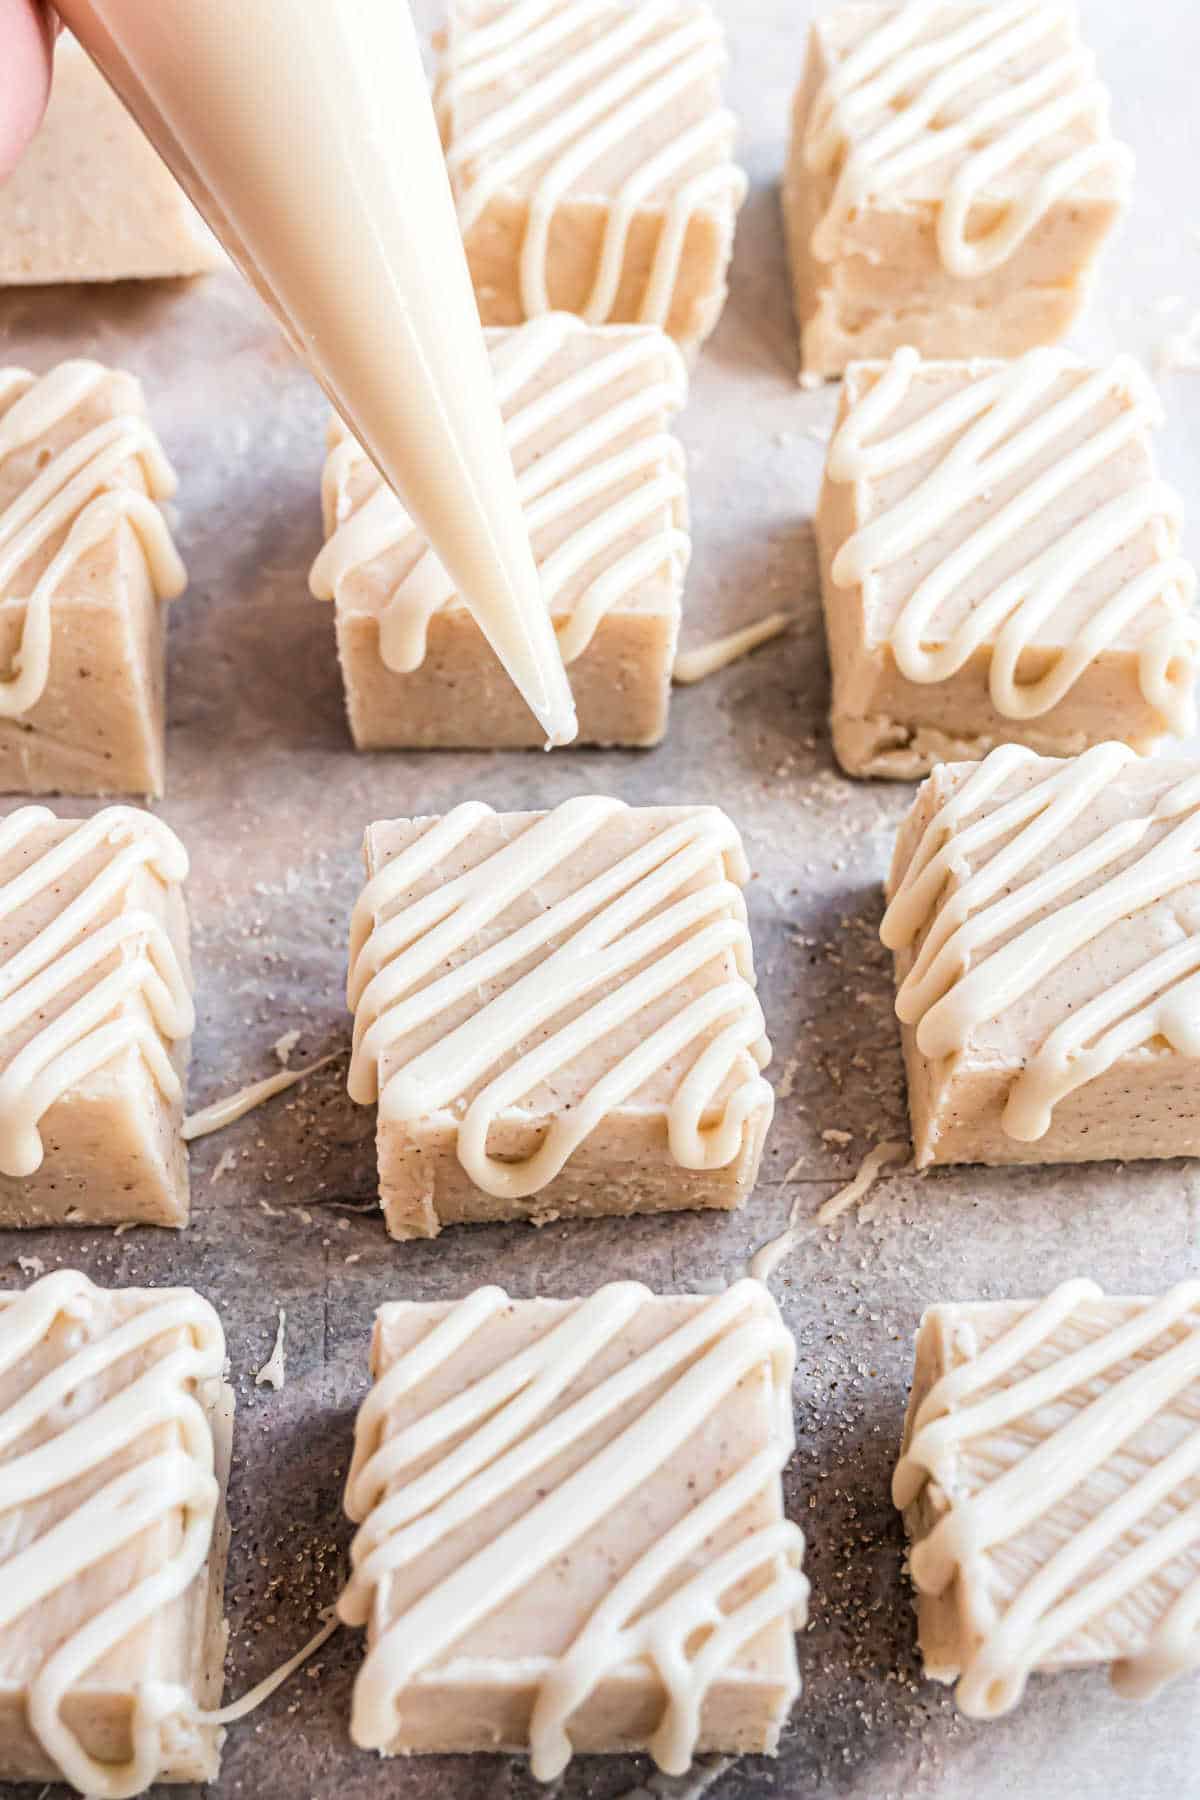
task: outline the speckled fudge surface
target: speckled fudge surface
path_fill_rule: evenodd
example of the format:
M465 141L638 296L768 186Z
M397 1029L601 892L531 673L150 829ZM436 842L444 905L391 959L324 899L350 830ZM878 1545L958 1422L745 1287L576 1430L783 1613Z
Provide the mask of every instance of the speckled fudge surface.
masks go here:
M225 274L180 289L138 285L79 297L63 290L0 296L4 361L42 369L66 355L89 355L138 373L180 483L179 540L192 585L171 619L167 818L186 842L199 1018L190 1085L197 1106L277 1067L275 1040L299 1029L293 1064L346 1048L345 925L362 881L360 838L372 818L442 813L473 797L504 811L547 807L581 792L615 793L635 804L714 803L738 822L752 866L747 896L777 1091L776 1116L756 1191L741 1213L455 1228L433 1243L390 1242L377 1211L372 1114L345 1095L345 1058L192 1152L192 1222L187 1232L29 1232L0 1236L0 1281L25 1281L18 1257L85 1267L103 1285L179 1283L211 1297L226 1327L239 1406L231 1488L228 1698L242 1692L307 1638L336 1591L352 1531L341 1506L374 1309L388 1299L446 1302L493 1281L516 1297L569 1297L621 1278L679 1295L734 1276L799 1199L806 1219L853 1174L874 1140L904 1136L903 1075L889 958L878 943L882 880L911 790L836 775L825 725L829 699L811 523L837 390L801 393L776 191L811 4L721 0L732 51L726 86L753 186L740 218L729 305L696 367L678 430L688 452L695 546L683 642L690 646L782 607L798 614L790 634L673 700L670 737L654 753L355 755L347 733L331 615L307 595L307 572L320 547L319 488L327 407L238 280ZM958 1718L950 1694L921 1678L900 1519L889 1498L921 1311L939 1299L1024 1299L1082 1272L1113 1294L1157 1293L1200 1271L1200 1169L1177 1163L883 1175L857 1218L803 1233L772 1285L797 1340L796 1453L784 1479L785 1507L807 1538L812 1622L797 1643L805 1696L782 1736L778 1763L751 1757L714 1772L705 1800L1063 1800L1152 1800L1187 1791L1200 1755L1195 1683L1179 1682L1148 1710L1115 1704L1103 1672L1033 1685L1018 1712L986 1728ZM1084 0L1084 28L1114 90L1114 123L1139 154L1137 205L1078 346L1091 357L1129 349L1151 364L1200 308L1200 247L1190 235L1200 14L1183 0L1158 0L1153 29L1115 0ZM533 1800L541 1791L519 1761L452 1757L384 1763L351 1747L347 1724L361 1644L345 1632L253 1719L229 1730L215 1800ZM1163 369L1162 465L1186 494L1200 469L1196 373ZM620 1800L651 1779L646 1759L580 1757L560 1784L562 1800ZM287 1383L255 1387L284 1308ZM442 6L421 0L420 22L432 30Z

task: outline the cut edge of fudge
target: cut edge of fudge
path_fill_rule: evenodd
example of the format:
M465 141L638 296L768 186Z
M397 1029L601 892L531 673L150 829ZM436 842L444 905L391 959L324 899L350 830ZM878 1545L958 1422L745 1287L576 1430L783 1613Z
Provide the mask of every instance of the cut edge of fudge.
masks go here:
M913 1380L892 1496L904 1516L924 1670L928 1678L957 1685L956 1702L970 1717L993 1718L1018 1704L1030 1674L1106 1663L1118 1693L1140 1700L1200 1663L1195 1627L1200 1598L1200 1527L1188 1531L1184 1496L1200 1468L1200 1447L1185 1415L1171 1414L1172 1401L1192 1390L1200 1406L1200 1281L1183 1282L1160 1297L1108 1296L1089 1279L1063 1282L1042 1300L944 1302L925 1311L917 1334ZM1175 1437L1168 1454L1129 1444L1143 1430ZM973 1412L990 1447L971 1464ZM1130 1616L1121 1607L1137 1592L1140 1573L1147 1601ZM1057 1331L1067 1334L1066 1348L1052 1360L1045 1354ZM1081 1476L1076 1482L1066 1450L1070 1440ZM1089 1509L1083 1497L1092 1476L1098 1484ZM1085 1439L1084 1413L1101 1441ZM1093 1609L1085 1604L1088 1587L1099 1599Z
M8 1225L155 1223L181 1226L187 1220L187 1158L181 1132L188 1053L194 1022L184 883L189 863L182 843L163 821L131 807L109 807L87 819L63 819L44 806L30 805L0 819L0 859L10 871L0 885L0 909L22 939L0 968L0 1214ZM44 917L49 895L56 896L54 912Z
M1048 756L1073 755L1118 735L1144 753L1168 734L1188 737L1194 728L1200 621L1194 606L1196 571L1179 552L1180 500L1157 476L1149 430L1161 422L1161 404L1139 365L1126 356L1091 366L1064 352L1040 348L1009 364L991 359L925 360L907 346L887 359L851 363L846 374L816 515L823 609L833 674L832 731L839 764L852 775L913 779L940 761L965 760L1012 741ZM949 631L937 621L957 582L987 570L999 521L1007 518L1003 572ZM932 467L903 498L882 505L873 484L893 471L892 447L910 439L921 464L936 456ZM926 568L917 559L952 523L1004 483L994 509ZM880 587L906 568L910 557L922 573L889 625L878 617ZM1082 584L1091 584L1090 609L1077 632L1052 627L1065 608L1079 608ZM1016 569L1006 548L1022 530L1037 533L1028 559ZM1088 512L1079 511L1086 483L1101 483L1100 498ZM910 419L913 404L928 391L932 403ZM1066 506L1066 525L1055 527L1055 508Z
M1182 759L1142 759L1122 743L1106 743L1072 759L1044 759L1017 745L1001 746L980 764L941 764L922 785L897 835L880 937L893 954L916 1164L1091 1161L1200 1155L1200 1108L1194 1104L1194 1067L1200 1048L1189 1022L1189 996L1200 971L1200 950L1179 925L1180 889L1200 887L1192 869L1200 832L1200 764ZM1107 954L1119 956L1110 978L1093 994L1093 982L1032 1042L1001 1050L978 1040L1014 1006L1045 990L1066 964L1087 975L1088 959L1104 959L1106 933L1126 933ZM1028 876L1073 827L1108 802L1115 810L1055 869ZM1164 905L1174 921L1170 944L1156 939L1139 955L1137 923ZM992 860L970 865L958 839L967 829L975 851L998 845ZM1132 787L1128 817L1119 808ZM1003 913L989 924L989 906Z
M665 732L683 583L690 552L684 455L670 421L686 397L687 375L675 344L653 326L588 326L571 315L559 313L486 334L525 511L578 711L581 742L646 746L660 741ZM310 589L317 598L334 601L339 659L352 735L358 748L541 747L543 737L418 526L375 472L354 438L335 417L330 426L321 498L326 541L311 570Z
M784 1516L780 1476L794 1446L790 1388L795 1347L768 1292L744 1280L717 1297L655 1295L636 1282L615 1283L581 1300L513 1300L493 1286L447 1304L387 1304L377 1313L371 1360L374 1385L359 1411L345 1505L359 1528L351 1552L353 1574L338 1606L344 1622L368 1626L367 1656L355 1685L351 1730L356 1744L391 1754L460 1749L529 1751L538 1778L554 1778L575 1751L649 1750L662 1769L682 1773L698 1749L773 1750L799 1685L793 1638L807 1612L802 1532ZM583 1559L576 1580L555 1588L568 1610L556 1652L529 1644L550 1622L537 1585L554 1568L568 1571L573 1553ZM628 1508L625 1566L598 1577L604 1530ZM724 1417L732 1470L709 1470L710 1430ZM658 1526L641 1545L638 1512L655 1492ZM416 1449L436 1418L442 1462ZM490 1523L482 1546L469 1542L482 1506ZM683 1492L673 1486L680 1458L696 1467ZM644 1601L670 1582L670 1595L647 1613ZM444 1540L464 1528L468 1541L452 1549ZM414 1453L425 1466L406 1484ZM421 1381L434 1382L422 1408Z
M615 800L586 795L546 812L504 814L472 801L438 818L376 822L365 845L367 879L352 920L348 1001L356 1019L349 1092L361 1104L377 1103L381 1200L393 1236L434 1236L444 1223L510 1218L548 1219L698 1206L737 1207L753 1184L773 1107L773 1090L760 1072L771 1055L757 998L742 887L749 874L737 829L716 807L629 808ZM650 1008L649 1036L627 1048L565 1104L559 1091L564 1072ZM386 1067L400 1034L419 1032L452 1009L492 980L493 996L401 1065ZM564 877L575 884L488 948L490 923L527 895ZM588 1141L604 1125L619 1126L630 1140L620 1161ZM551 955L507 982L515 942L526 960L535 941ZM543 1024L513 1034L517 994ZM603 833L620 821L620 854L605 855ZM421 900L407 898L440 869L450 869ZM462 952L462 959L428 982L428 957L447 964ZM669 1096L647 1100L647 1085L674 1081ZM690 980L704 984L680 1007L671 1002ZM604 948L611 931L619 930L620 953ZM530 1106L539 1088L551 1098Z
M178 1507L185 1527L164 1567L180 1564L162 1604L140 1603L130 1588L71 1630L26 1684L0 1680L0 1713L20 1734L9 1779L64 1779L83 1792L139 1792L151 1783L215 1780L225 1732L205 1715L221 1701L228 1634L223 1593L230 1532L226 1503L236 1396L225 1379L225 1336L212 1305L191 1288L99 1288L80 1272L65 1268L42 1277L25 1289L0 1292L0 1380L7 1379L15 1358L35 1351L59 1322L103 1307L105 1330L85 1341L78 1353L101 1358L85 1379L96 1382L167 1332L184 1331L188 1338L103 1396L117 1444L133 1444L158 1420L165 1428L177 1424L182 1439L127 1466L48 1529L58 1532L85 1507L92 1516L83 1579L108 1559L92 1555L98 1542L111 1542L116 1555ZM167 1612L176 1617L185 1665L181 1682L155 1682L152 1673L126 1686L115 1673L96 1672L108 1657L130 1658L129 1636L142 1628L157 1642ZM20 1578L20 1558L10 1558L5 1568L14 1622L37 1608L36 1587L23 1609L10 1589ZM159 1391L142 1395L136 1411L121 1424L122 1395L134 1392L133 1383ZM64 1479L82 1478L98 1465L85 1449ZM136 1473L148 1462L157 1462L151 1507L145 1478ZM46 1377L60 1383L73 1358L54 1362ZM75 1575L58 1576L51 1591L61 1591ZM74 1646L84 1632L99 1640L85 1648ZM43 1500L64 1482L36 1489ZM104 1357L103 1344L120 1346L121 1353ZM97 1623L110 1610L111 1625L98 1630ZM146 1303L121 1311L122 1300ZM21 1344L5 1342L15 1328ZM59 1548L70 1562L68 1539Z
M939 355L1009 354L1064 337L1087 298L1092 271L1105 240L1128 205L1133 154L1111 134L1108 96L1082 46L1074 7L1037 8L1031 0L1025 16L987 19L983 8L948 5L939 10L942 48L925 91L918 55L929 10L919 7L846 4L814 22L793 112L791 145L784 180L784 218L804 371L835 377L854 358L888 353L906 341ZM1042 66L1069 65L1076 109L1069 111L1062 84L1035 97L1058 153L1047 158L1027 138L1029 109L993 125L977 115L989 102L988 75L999 75L1016 95L1022 90L1005 71L1014 56L1028 61L1041 45ZM855 136L854 107L868 80L891 105L886 126ZM961 108L951 72L960 60L982 89L976 108ZM924 280L915 279L915 260L929 264ZM1036 12L1042 28L1029 37Z
M0 663L0 774L14 791L98 793L159 793L164 773L165 605L183 593L187 578L162 507L176 491L176 477L150 421L140 383L126 372L83 359L63 361L38 377L16 366L0 369L0 479L10 498L0 505Z
M572 32L571 8L546 3L542 15L558 11L564 30L543 16L520 36L508 32L493 46L495 18L474 22L469 6L453 5L434 93L451 181L484 324L511 325L559 307L591 321L659 324L691 356L715 326L723 306L737 214L747 190L746 176L733 160L737 124L717 85L727 59L723 28L708 0L679 0L671 13L614 4L603 28L531 82L526 40L548 55ZM621 143L654 134L669 119L677 128L630 172L605 174L604 163ZM498 78L504 102L460 132L457 109L480 89L477 66ZM539 109L543 88L557 108L548 118Z
M16 168L0 187L0 286L97 284L126 280L186 278L228 267L228 257L166 166L77 41L63 31L56 48L54 79L44 122Z

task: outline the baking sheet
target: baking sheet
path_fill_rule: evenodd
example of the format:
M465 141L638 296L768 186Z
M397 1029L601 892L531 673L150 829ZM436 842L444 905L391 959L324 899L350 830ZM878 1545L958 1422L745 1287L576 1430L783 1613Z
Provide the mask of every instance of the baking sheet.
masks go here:
M753 185L739 227L730 304L698 367L682 429L690 457L695 545L683 631L691 644L785 606L797 614L787 638L675 699L669 743L654 753L355 755L345 732L330 610L307 598L306 572L318 545L324 403L239 279L0 294L2 359L42 369L68 354L128 365L145 379L156 423L180 471L179 532L192 583L172 620L168 819L189 846L199 1017L191 1098L196 1106L275 1069L274 1040L299 1028L296 1064L345 1046L344 941L364 824L388 814L435 813L473 796L503 808L552 806L575 792L613 792L633 802L716 801L740 822L755 873L748 897L780 1102L758 1190L744 1213L454 1230L431 1244L393 1245L374 1206L372 1117L345 1098L343 1061L194 1149L189 1231L0 1233L0 1281L20 1281L19 1257L82 1267L103 1284L191 1282L217 1302L226 1325L239 1404L230 1503L235 1533L226 1595L233 1633L226 1695L238 1696L303 1642L335 1592L349 1536L339 1505L373 1309L386 1298L450 1298L488 1279L520 1295L571 1295L630 1273L667 1292L735 1273L800 1198L807 1214L851 1176L874 1141L904 1133L902 1074L887 962L876 940L880 878L909 788L851 784L834 773L826 731L827 677L809 520L837 390L799 392L776 188L809 7L791 0L722 0L731 38L730 87ZM899 1527L887 1495L919 1311L933 1298L1022 1296L1084 1272L1118 1291L1151 1291L1200 1270L1200 1164L1172 1163L885 1176L858 1216L806 1232L773 1284L797 1338L797 1454L786 1476L789 1509L809 1533L813 1619L799 1646L806 1687L775 1762L752 1758L706 1770L716 1800L776 1795L854 1800L1135 1800L1200 1794L1200 1695L1183 1681L1146 1709L1116 1702L1099 1674L1034 1682L1018 1714L985 1728L958 1718L945 1692L919 1679ZM1080 347L1134 349L1150 362L1200 311L1195 70L1200 64L1200 11L1187 0L1083 0L1084 25L1114 89L1117 127L1138 149L1137 208L1106 268ZM351 1747L345 1725L360 1644L342 1632L274 1699L230 1734L215 1796L281 1800L528 1800L540 1791L519 1759L474 1757L384 1763ZM1163 468L1200 514L1200 371L1164 372ZM555 1788L566 1800L693 1792L636 1758L580 1758ZM253 1383L274 1342L278 1308L286 1309L287 1381L280 1393Z

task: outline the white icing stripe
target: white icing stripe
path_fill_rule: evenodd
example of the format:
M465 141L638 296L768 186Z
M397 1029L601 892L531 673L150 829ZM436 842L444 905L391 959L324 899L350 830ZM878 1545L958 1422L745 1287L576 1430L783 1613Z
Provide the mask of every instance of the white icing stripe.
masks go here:
M880 21L828 75L811 110L803 143L806 165L816 176L836 176L832 198L812 237L813 256L828 263L840 255L843 230L851 215L876 198L901 193L911 178L949 158L955 163L938 210L937 237L942 265L963 280L983 276L1007 261L1061 197L1074 193L1094 173L1109 168L1124 187L1132 171L1131 153L1108 134L1106 89L1095 77L1093 58L1081 49L1056 50L1053 41L1075 31L1071 12L1042 0L1005 0L964 10L940 0L911 0L894 11L881 12ZM978 235L969 229L973 209L996 195L998 177L1013 184L996 222ZM1051 148L1081 127L1095 136L1080 147ZM1044 60L1030 73L1017 73L1039 50Z
M476 1623L526 1585L651 1478L753 1369L769 1368L775 1407L769 1443L701 1500L617 1579L573 1642L541 1670L530 1729L531 1766L538 1779L553 1779L571 1758L570 1719L606 1676L633 1661L652 1663L666 1691L666 1708L648 1746L661 1768L684 1771L694 1752L705 1693L751 1638L777 1621L802 1622L808 1586L800 1571L804 1536L790 1521L767 1524L705 1563L704 1547L775 1480L794 1448L790 1392L795 1346L758 1283L744 1280L700 1308L682 1324L556 1415L553 1404L651 1296L637 1283L616 1283L577 1303L543 1336L391 1439L385 1436L388 1411L438 1369L509 1301L501 1289L483 1289L457 1305L379 1379L359 1414L346 1510L361 1525L351 1551L353 1573L339 1607L346 1622L364 1624L389 1580L624 1410L636 1416L496 1537L443 1577L378 1635L355 1685L352 1733L360 1746L384 1748L395 1738L398 1691L451 1651ZM733 1586L758 1570L766 1578L753 1596L725 1610L721 1602ZM440 1458L399 1488L406 1471L433 1456ZM688 1647L701 1625L710 1628L698 1651ZM678 1585L655 1605L652 1596L682 1575Z
M772 612L751 624L694 648L677 653L672 672L672 681L681 685L695 684L722 670L737 660L784 633L791 625L796 615L789 612Z
M102 1475L106 1465L155 1428L167 1428L175 1441L105 1481L62 1520L0 1563L0 1631L86 1578L88 1571L164 1521L179 1520L178 1530L159 1567L64 1637L30 1678L26 1708L29 1727L62 1776L82 1792L115 1800L140 1793L159 1777L167 1760L166 1734L190 1704L187 1692L172 1683L148 1682L138 1688L131 1718L132 1756L124 1765L100 1763L90 1756L63 1719L64 1703L95 1665L187 1591L207 1561L219 1499L210 1420L194 1394L198 1383L220 1379L226 1352L220 1323L210 1305L190 1289L156 1291L151 1304L101 1336L83 1340L61 1363L0 1413L0 1519L70 1483ZM87 1323L101 1303L97 1291L81 1273L62 1271L49 1274L18 1296L0 1298L0 1375L16 1371L61 1317ZM184 1333L184 1342L163 1348L154 1361L94 1409L64 1425L64 1409L71 1396L169 1333ZM54 1433L32 1449L12 1455L12 1447L31 1431L49 1427Z
M181 1084L164 1040L185 1040L195 1027L188 980L161 920L152 911L120 905L138 871L146 869L166 886L184 881L189 866L182 844L160 820L133 808L106 808L33 856L25 867L0 884L0 920L11 918L25 907L43 903L78 864L102 847L108 852L103 865L79 893L0 967L0 1039L19 1032L27 1038L0 1073L0 1172L11 1177L29 1176L40 1167L44 1154L38 1125L44 1114L91 1073L128 1048L137 1049L164 1098L174 1103L181 1097ZM47 808L28 805L0 822L0 859L17 854L32 836L58 822ZM82 986L65 1007L27 1036L30 1021Z
M1155 1582L1181 1557L1200 1555L1200 1505L1179 1508L1166 1524L1157 1509L1186 1492L1200 1473L1200 1431L1187 1432L1172 1452L1110 1484L1111 1497L1064 1541L1003 1606L980 1571L989 1551L1029 1529L1088 1478L1119 1457L1127 1443L1186 1391L1200 1392L1200 1282L1184 1283L1159 1300L1138 1302L1137 1310L1074 1351L1041 1362L1058 1329L1104 1297L1093 1283L1075 1280L1032 1307L980 1355L943 1375L922 1400L893 1480L896 1506L908 1508L930 1481L943 1486L954 1502L910 1553L913 1580L922 1591L941 1594L962 1568L975 1569L973 1593L982 1612L980 1640L963 1671L956 1694L965 1712L992 1717L1017 1703L1029 1673L1130 1594ZM1142 1652L1114 1666L1114 1682L1124 1693L1145 1694L1200 1662L1200 1581L1188 1580L1157 1622ZM964 1497L955 1469L960 1448L1064 1402L1069 1395L1089 1395L1053 1430L978 1492ZM1015 1380L1011 1371L1034 1356L1043 1366ZM1131 1534L1135 1542L1118 1555L1118 1547Z
M436 94L464 237L478 223L494 198L543 163L529 198L519 262L521 304L527 317L549 312L548 247L552 219L574 185L609 152L670 112L689 88L716 75L726 61L720 27L706 7L683 11L675 0L639 0L636 6L605 0L526 0L486 26L463 31ZM638 212L666 190L664 215L638 314L639 322L665 325L670 315L689 224L708 204L739 204L747 188L743 173L729 160L735 129L732 113L715 107L705 118L685 126L609 195L598 266L580 317L601 324L611 316L624 266L630 229ZM513 96L461 135L447 129L454 109L466 96L495 84ZM538 58L577 36L581 41L537 79L528 72Z
M132 528L144 554L151 581L160 599L175 599L183 590L187 579L158 502L173 495L177 482L145 415L127 412L95 427L54 454L24 490L0 514L0 593L8 596L23 565L51 538L68 526L66 537L28 596L13 675L0 683L0 717L20 717L42 697L49 677L52 645L52 602L67 577L90 552L124 522ZM0 463L56 428L110 376L99 363L65 362L40 379L19 370L2 371L0 403L17 394L0 417ZM147 492L130 483L120 472L131 460L139 463Z
M582 421L519 471L518 489L536 551L538 536L578 512L580 521L552 551L538 555L544 595L551 609L574 578L594 562L599 568L573 606L555 620L564 661L571 663L585 652L601 620L661 570L674 568L681 578L690 554L683 459L677 440L653 424L684 403L687 377L675 346L654 332L617 332L605 354L540 391L554 358L583 327L571 315L551 314L493 339L493 365L510 448L519 465L523 449L541 433L559 431L573 411L583 412ZM348 436L334 447L326 464L323 489L324 511L336 524L312 569L309 586L318 598L333 598L346 578L380 555L406 546L416 559L390 597L380 620L379 654L386 667L401 674L419 668L425 658L429 620L455 598L453 583L396 496L381 482L350 512L349 484L363 462L361 449ZM635 393L610 401L607 397L624 378L643 370L647 380ZM631 532L640 536L633 549L618 550Z
M352 920L349 999L355 1018L349 1092L360 1103L379 1102L381 1119L413 1122L447 1111L477 1083L484 1084L457 1121L457 1157L473 1183L492 1196L527 1197L548 1184L602 1120L677 1058L693 1056L667 1107L668 1142L676 1164L689 1169L724 1168L736 1159L752 1121L771 1114L773 1091L758 1072L743 1074L726 1098L717 1097L750 1058L760 1069L770 1059L761 1010L753 991L752 954L740 882L748 875L736 829L720 811L707 807L663 828L647 843L516 929L496 937L495 924L515 898L532 890L624 809L618 801L587 796L539 817L509 844L419 901L403 904L414 883L453 855L491 811L474 803L458 807L382 868L364 888ZM679 1006L677 1013L595 1079L576 1104L554 1117L537 1151L521 1162L488 1155L488 1132L539 1085L599 1045L615 1030L725 956L734 963L727 977ZM380 1066L408 1033L445 1013L534 954L538 963L401 1068L391 1068L381 1091ZM730 873L689 892L695 878L719 859ZM612 989L562 1024L559 1016L607 986ZM447 973L444 964L469 946L479 946ZM517 1046L533 1035L539 1041L519 1055Z
M1027 873L1135 754L1122 745L1106 743L1067 763L1051 763L1038 781L1017 796L993 807L991 798L1007 776L1032 758L1030 753L1009 745L993 752L931 820L885 915L880 936L892 950L911 944L928 924L930 928L896 998L897 1016L915 1027L918 1046L927 1057L946 1057L962 1049L974 1028L1000 1014L1118 921L1196 881L1200 875L1200 779L1182 783L1145 815L1111 826L1082 848L1036 877ZM1003 1130L1017 1141L1035 1141L1048 1131L1056 1103L1136 1049L1162 1038L1179 1056L1200 1057L1200 1027L1195 1006L1200 945L1189 936L1072 1012L1030 1057L1011 1087L1002 1120ZM955 893L934 913L952 866L959 878ZM969 858L995 843L1002 847L974 873ZM1168 826L1145 851L1128 861L1152 828ZM1081 883L1091 884L1084 894L1060 904Z
M902 348L834 435L827 477L837 483L869 481L938 452L939 461L909 494L850 536L833 560L833 581L842 588L871 581L932 541L958 516L1044 456L1057 439L1110 397L1123 401L1118 418L1032 476L925 574L902 608L888 640L898 668L910 682L947 681L990 644L989 691L992 705L1005 719L1039 718L1058 705L1097 658L1153 608L1169 616L1144 630L1138 654L1141 694L1177 735L1189 735L1195 724L1194 686L1200 629L1193 609L1196 573L1182 556L1166 555L1101 601L1037 680L1020 681L1019 666L1059 607L1074 599L1088 578L1150 526L1173 543L1178 537L1179 501L1162 482L1144 481L1091 513L974 603L951 631L938 618L993 555L1005 553L1073 487L1162 420L1159 403L1138 365L1127 356L1082 377L1063 394L1050 398L1064 373L1080 367L1064 353L1041 349L991 370L928 409L916 422L887 433L888 423L909 395L923 365L916 351Z

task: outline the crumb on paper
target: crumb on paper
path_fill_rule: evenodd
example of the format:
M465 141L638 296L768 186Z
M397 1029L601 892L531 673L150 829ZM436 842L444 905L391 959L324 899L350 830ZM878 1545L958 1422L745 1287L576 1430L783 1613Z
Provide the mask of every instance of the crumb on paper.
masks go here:
M20 1272L34 1279L40 1278L44 1274L46 1265L43 1259L35 1255L18 1254L15 1260Z
M283 1068L287 1068L291 1057L299 1041L301 1033L297 1027L282 1034L273 1045L274 1053Z
M793 1093L795 1076L799 1066L799 1057L790 1057L785 1063L779 1083L776 1089L777 1099L788 1099Z
M853 1133L843 1129L830 1127L822 1130L821 1135L822 1140L828 1147L845 1147L853 1141Z
M273 1390L277 1392L285 1385L285 1347L286 1309L280 1308L278 1312L278 1323L274 1344L269 1358L257 1372L255 1378L255 1385L270 1385Z

